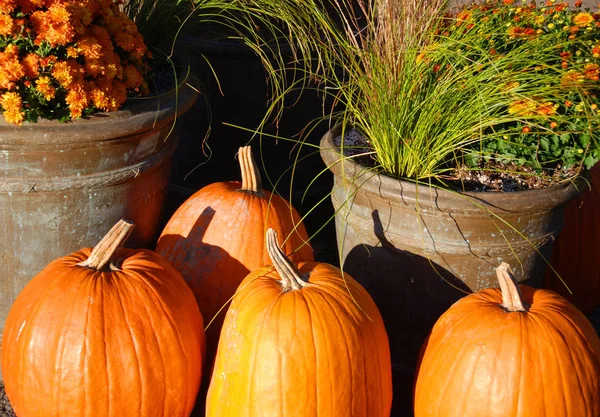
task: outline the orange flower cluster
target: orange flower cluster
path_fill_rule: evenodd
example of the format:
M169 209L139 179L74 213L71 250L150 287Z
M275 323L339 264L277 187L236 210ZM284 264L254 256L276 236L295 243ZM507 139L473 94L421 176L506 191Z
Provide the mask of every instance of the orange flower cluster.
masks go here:
M489 129L490 136L501 135L504 141L510 139L511 144L496 145L493 139L483 145L484 151L495 154L504 152L515 160L568 166L579 163L589 168L600 159L600 11L583 8L583 3L578 0L572 5L563 0L475 0L445 19L440 33L444 39L457 39L460 53L468 56L467 63L502 63L504 58L515 59L502 74L504 85L501 90L507 97L507 102L502 107L503 116L510 116ZM439 77L440 63L428 57L427 50L423 50L417 59L418 65L428 66L431 74ZM518 65L520 54L533 60L523 59L523 66Z
M115 0L0 0L0 43L7 45L0 49L0 106L4 112L4 119L11 123L20 124L24 121L35 121L39 117L57 118L64 120L76 118L93 111L115 111L126 101L128 93L145 89L144 76L147 70L147 49L137 27L120 9Z

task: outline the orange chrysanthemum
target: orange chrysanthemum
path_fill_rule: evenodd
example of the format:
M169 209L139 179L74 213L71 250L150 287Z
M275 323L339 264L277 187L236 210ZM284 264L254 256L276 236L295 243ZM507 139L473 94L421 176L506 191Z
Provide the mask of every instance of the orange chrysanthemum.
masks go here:
M61 86L66 89L70 88L71 84L76 83L83 84L84 72L84 68L74 60L70 59L66 61L58 61L54 63L51 73Z
M528 99L523 99L512 102L508 109L508 114L513 114L517 116L530 116L535 114L537 105L535 101Z
M0 105L4 111L3 115L6 121L9 123L20 125L24 119L24 115L22 111L22 100L20 96L15 92L5 92L0 98Z
M127 65L124 70L124 74L125 84L128 89L134 90L139 88L144 81L143 76L139 70L135 66L131 65Z
M570 70L562 76L561 81L561 87L568 89L577 88L580 84L584 82L585 78L583 74L578 71L574 70Z
M15 25L15 23L13 19L10 15L6 13L0 12L0 35L6 36L11 34L13 32Z
M143 60L147 53L147 48L134 22L127 17L116 0L0 0L0 36L8 38L7 45L0 53L0 94L14 91L14 95L5 96L5 101L11 106L3 108L5 118L13 123L21 123L24 117L35 117L34 111L40 106L43 115L50 100L62 100L56 114L63 118L67 107L72 118L80 117L91 105L106 111L115 111L126 101L128 90L138 90L144 84L143 75L145 64ZM38 104L30 102L24 105L24 92L37 91L27 100L40 100ZM13 44L10 36L18 36L27 41ZM66 94L59 94L62 88ZM23 111L23 105L30 110ZM15 102L15 97L23 101Z
M106 111L108 111L110 107L110 101L108 95L108 89L104 88L93 86L90 92L90 96L93 103L96 108Z
M17 0L0 0L0 12L5 13L10 13L16 9L17 5Z
M580 27L584 27L593 22L594 20L592 14L585 12L581 12L574 16L572 22L576 25Z
M112 85L111 93L110 98L110 107L109 111L114 111L118 110L121 106L127 99L127 91L126 87L124 83L118 81L114 81Z
M66 48L66 56L69 58L77 58L79 55L78 49L72 46L70 46Z
M50 77L46 76L40 76L36 81L36 90L42 94L45 100L52 100L55 96L56 92L56 88L52 86L52 81Z
M25 74L23 66L19 61L18 50L15 44L11 44L6 47L4 52L0 52L0 89L11 90L15 87L15 83L21 79Z
M544 102L540 104L538 104L536 110L536 114L542 116L551 116L555 115L559 106L558 105L551 102Z
M66 45L72 41L75 34L75 30L71 23L71 16L68 10L67 4L55 3L49 7L47 11L39 10L31 14L31 21L37 33L36 44L46 40L51 46L59 46Z
M97 38L92 35L87 35L76 38L77 47L77 51L87 59L94 60L100 59L103 55L103 46L99 43Z
M41 68L43 68L44 69L55 63L57 59L57 57L53 55L49 55L49 56L42 58L40 58L39 64Z
M30 79L34 79L38 76L40 57L36 53L30 53L23 59L22 63L25 72L25 76Z
M598 81L600 78L600 69L599 65L594 63L589 63L591 64L586 64L584 68L584 75L587 79L595 81Z
M73 78L71 74L70 68L66 61L58 61L54 63L52 70L52 75L58 82L63 88L68 88L72 82Z
M87 94L83 85L78 83L74 83L69 90L66 96L65 100L69 108L72 118L78 118L82 115L84 110L88 107L89 100Z

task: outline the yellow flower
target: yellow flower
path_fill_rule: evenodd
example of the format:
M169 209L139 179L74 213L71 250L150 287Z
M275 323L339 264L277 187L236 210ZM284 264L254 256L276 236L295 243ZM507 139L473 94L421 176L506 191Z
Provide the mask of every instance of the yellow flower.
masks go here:
M25 75L30 79L35 79L38 75L40 56L34 53L28 53L22 61L23 69L24 67Z
M589 63L591 64L586 64L584 68L584 73L585 77L589 79L594 81L598 81L600 78L600 67L599 65L594 63Z
M7 122L13 124L20 125L24 119L24 115L22 111L22 100L20 96L15 92L5 92L0 98L0 105L4 110L3 116Z
M89 100L86 92L83 86L78 83L74 83L70 88L66 96L65 100L69 108L72 118L76 118L81 117L83 111L87 108Z
M36 81L36 90L42 94L46 100L50 100L55 97L56 89L51 85L51 81L50 77L46 76L40 76Z
M554 104L551 102L545 102L540 104L539 104L536 109L536 113L541 116L550 116L555 115L558 108L558 104Z
M562 76L561 81L561 86L564 88L575 88L580 84L584 82L584 75L578 71L574 70L570 70Z
M3 36L9 35L12 33L14 25L14 21L11 16L5 13L0 13L0 35L5 35Z
M77 58L79 55L77 48L70 46L66 48L66 54L68 58Z
M66 61L58 61L55 62L51 72L52 76L56 79L63 88L68 88L70 84L71 84L73 80L73 76L71 74L70 68Z
M517 116L530 116L534 114L536 110L537 105L534 100L526 99L522 99L512 102L508 109L508 114L513 114Z
M0 52L0 89L12 90L15 86L15 82L21 79L25 74L24 68L19 59L19 52L17 46L13 44L9 44L5 48L4 52Z
M592 14L585 12L581 12L579 13L573 17L573 23L580 27L582 27L586 26L594 21Z

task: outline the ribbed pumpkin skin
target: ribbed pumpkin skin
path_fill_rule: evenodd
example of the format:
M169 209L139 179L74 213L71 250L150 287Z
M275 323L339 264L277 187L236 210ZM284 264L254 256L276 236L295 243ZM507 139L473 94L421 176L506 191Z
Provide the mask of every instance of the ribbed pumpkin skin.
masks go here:
M600 341L589 321L575 307L554 292L521 286L525 301L531 306L528 312L507 312L501 307L502 297L499 289L490 289L465 297L453 305L438 321L431 332L417 376L415 395L415 417L600 417Z
M204 344L203 320L191 292L178 272L157 254L146 250L119 249L112 259L124 259L120 271L101 272L75 265L89 257L91 249L84 249L53 262L31 280L17 298L7 318L2 347L2 369L7 394L18 417L188 417L193 407L200 383Z
M221 182L208 185L191 196L174 214L164 229L159 239L156 250L179 270L194 293L205 321L209 322L234 294L239 284L250 272L270 263L264 241L265 231L270 227L277 231L281 240L291 234L283 248L294 262L314 260L312 250L307 243L297 253L291 253L309 239L296 211L283 199L266 191L258 194L240 190L241 182ZM225 311L222 312L207 330L207 344L209 352L215 351ZM293 233L294 226L299 224L297 230Z
M572 295L552 270L548 268L543 286L557 292L572 302L586 314L590 313L600 306L600 163L590 170L592 189L585 192L566 206L564 216L565 224L555 243L551 263L573 293Z
M206 417L389 417L392 397L391 366L388 338L379 312L367 292L346 273L345 278L358 307L350 297L338 269L326 264L302 263L298 267L301 274L310 274L309 282L314 285L283 293L278 274L270 268L264 268L252 273L242 282L226 315L207 399Z

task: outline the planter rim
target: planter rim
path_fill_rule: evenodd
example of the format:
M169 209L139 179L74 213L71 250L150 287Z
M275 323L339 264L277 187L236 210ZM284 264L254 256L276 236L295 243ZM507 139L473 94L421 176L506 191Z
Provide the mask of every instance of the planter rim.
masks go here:
M102 142L121 138L123 132L137 131L141 133L160 128L169 123L175 118L189 110L198 99L199 93L190 86L191 80L185 79L177 88L156 96L133 98L128 99L122 108L114 112L95 113L87 117L65 122L54 120L41 119L37 122L26 122L19 126L7 123L0 114L0 149L10 149L15 146L50 145Z
M510 211L530 211L534 206L536 211L545 211L567 202L590 187L583 177L578 177L571 181L551 186L546 188L511 192L464 192L435 187L389 176L382 173L375 173L368 168L355 162L352 158L342 159L340 149L334 144L334 138L340 135L342 131L342 124L337 124L322 137L320 144L320 151L321 157L329 170L339 177L343 172L345 176L344 183L349 184L356 188L363 188L365 192L388 196L396 195L406 202L418 199L421 206L443 210L447 209L467 211L481 211L472 201L476 201L492 211L506 211L507 206Z

